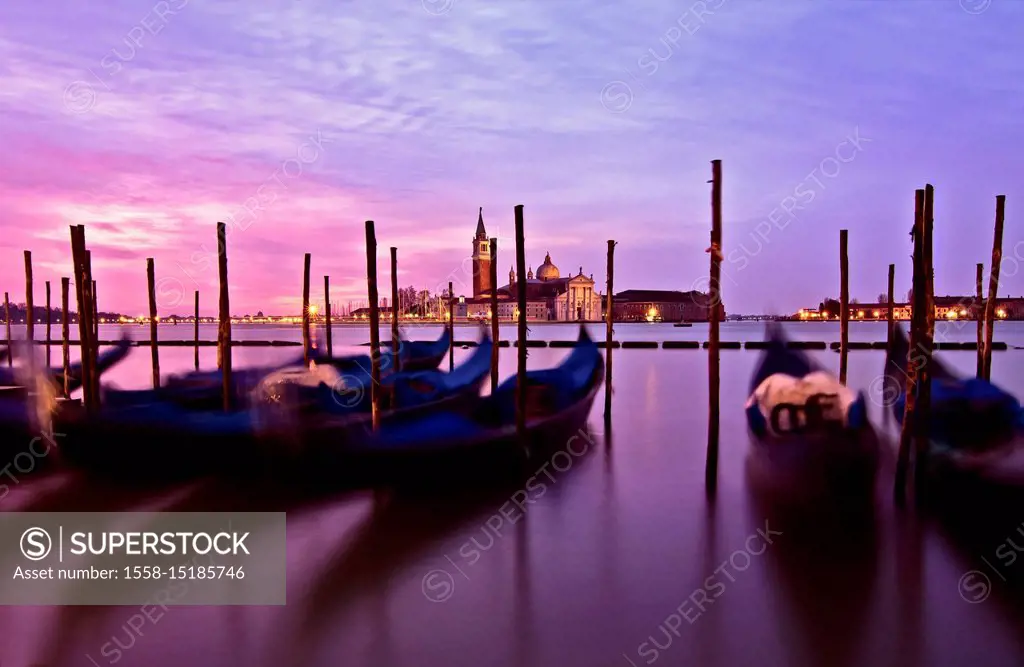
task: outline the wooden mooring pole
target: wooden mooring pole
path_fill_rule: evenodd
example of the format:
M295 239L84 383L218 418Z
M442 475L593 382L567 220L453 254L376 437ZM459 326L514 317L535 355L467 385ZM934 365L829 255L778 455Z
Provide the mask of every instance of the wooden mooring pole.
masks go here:
M613 301L614 249L616 244L615 240L607 240L606 292L606 310L605 314L606 330L605 359L604 416L606 420L611 418L612 381L613 335Z
M88 280L84 234L84 226L80 225L70 227L78 318L82 398L82 402L87 411L92 411L94 407L90 370L91 362L91 318L87 315L91 309L88 303L88 291L86 287Z
M450 341L449 350L449 372L453 371L454 367L454 306L455 302L453 288L453 283L450 281L448 285L448 328Z
M887 301L888 305L887 326L887 358L892 348L894 337L895 326L894 307L894 290L895 268L895 264L890 264L888 268L888 282Z
M929 451L932 361L934 349L934 278L932 244L934 215L934 187L926 183L923 213L923 224L922 255L925 277L925 288L921 321L922 332L920 350L922 359L918 375L918 395L915 407L915 418L916 422L914 448L914 487L915 495L919 500L925 491L927 477L925 473Z
M302 300L302 328L304 359L305 366L308 368L310 363L310 348L311 342L309 302L310 294L310 283L311 253L304 253L304 260Z
M712 160L712 222L710 252L710 270L708 315L709 319L708 367L709 381L709 418L706 456L705 487L708 499L714 498L717 486L718 450L720 421L720 365L719 342L719 305L721 301L721 286L720 282L722 254L722 170L721 160Z
M375 431L380 428L380 347L379 324L379 300L377 282L376 244L374 225L374 221L368 220L365 224L367 279L370 319L371 377L371 408L372 426Z
M93 340L96 345L98 345L99 335L99 323L100 321L98 307L98 301L97 284L95 280L91 280L91 293L93 336ZM89 261L90 270L89 268L90 276L91 276L91 258ZM96 354L98 355L98 346ZM91 252L88 254L91 256Z
M1005 195L997 195L996 200L996 213L992 257L990 271L988 298L986 305L984 367L983 379L990 381L991 377L992 342L994 330L994 323L996 316L996 306L1001 259L1005 202Z
M218 355L222 377L222 391L223 407L225 411L230 411L232 406L232 387L231 328L228 277L228 262L226 248L226 224L222 222L217 223L219 291Z
M26 340L31 344L34 340L34 325L35 319L34 315L33 292L33 277L31 251L25 249L24 253L26 286Z
M154 258L147 258L147 271L148 293L150 328L150 339L151 355L152 377L153 388L158 389L160 385L158 330L158 320L155 287L155 265Z
M330 295L330 285L329 276L325 275L324 278L325 302L325 323L326 345L326 352L328 360L333 358L332 323L332 313Z
M515 223L516 281L517 315L517 346L516 407L516 431L518 440L526 452L528 458L530 453L526 439L527 380L527 292L524 223L524 205L516 205L514 209Z
M924 207L925 191L921 189L915 191L915 217L913 239L912 315L910 333L910 353L907 360L897 359L900 364L905 364L905 403L894 483L894 499L901 507L905 501L912 440L916 434L916 409L918 371L917 356L913 352L922 348L922 335L927 326L924 320L924 312L926 305L926 288L927 282L924 261L924 230L925 226Z
M397 247L390 247L391 292L391 309L392 313L391 328L391 347L393 363L395 372L399 372L401 368L399 337L399 302L397 268ZM454 348L454 340L450 348Z
M13 352L11 348L11 321L10 310L9 293L4 291L5 323L5 334L7 364L11 368L13 364Z
M499 376L499 341L500 337L497 290L497 238L490 238L490 254L489 277L490 289L491 333L492 343L490 377L492 394L497 391Z
M847 380L848 355L849 313L849 287L848 242L848 230L840 229L840 326L840 355L839 378L840 383L845 385Z
M983 263L977 263L976 268L976 306L973 310L977 323L977 349L976 378L981 379L984 373L984 324L985 320L984 313L985 309L983 287Z
M46 322L45 365L48 372L51 367L51 341L52 323L51 300L51 284L48 279L45 283Z
M89 336L88 342L89 371L88 375L94 409L98 409L100 400L98 368L98 331L96 314L97 310L95 295L95 282L92 277L91 258L91 253L85 242L85 230L84 225L79 225L82 231L82 244L84 251L86 275L84 286L86 297Z
M62 341L63 394L64 398L70 398L70 326L69 303L70 281L70 277L61 277L61 293L62 315L61 319Z
M199 314L199 291L195 289L194 294L194 369L198 372L200 363L199 354L199 323L200 319Z

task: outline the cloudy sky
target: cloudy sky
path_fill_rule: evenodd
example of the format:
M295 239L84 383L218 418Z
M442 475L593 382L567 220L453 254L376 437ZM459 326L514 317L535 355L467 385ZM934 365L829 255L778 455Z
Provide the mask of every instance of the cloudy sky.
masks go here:
M1024 4L1010 0L925 0L824 2L524 0L503 3L480 0L170 0L42 1L0 3L0 287L23 301L23 249L33 250L39 303L43 281L70 274L69 224L85 224L103 308L136 314L146 309L145 258L155 257L161 314L189 311L193 289L201 290L204 315L216 311L215 222L228 221L233 311L298 312L304 252L312 253L315 293L329 273L336 300L365 299L364 220L376 220L381 282L388 285L387 246L399 247L400 283L433 289L450 279L470 285L464 269L480 205L490 234L499 236L499 275L505 276L513 259L513 206L525 204L527 260L536 268L548 250L559 268L604 280L606 240L615 238L617 287L685 289L706 286L711 159L724 161L725 298L729 312L788 312L838 293L838 230L850 229L851 294L872 301L885 288L887 264L896 262L898 289L908 288L913 191L928 181L936 186L936 292L973 291L976 261L990 262L995 194L1008 195L1002 293L1024 294L1024 42Z

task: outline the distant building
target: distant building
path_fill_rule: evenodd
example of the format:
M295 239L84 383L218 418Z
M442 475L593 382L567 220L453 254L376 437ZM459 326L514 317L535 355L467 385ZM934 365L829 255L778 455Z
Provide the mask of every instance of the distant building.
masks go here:
M593 275L585 276L581 265L578 274L563 278L547 253L535 276L531 266L525 279L527 296L527 320L581 321L596 321L602 318L602 296L595 289ZM466 317L488 318L490 314L490 299L492 288L489 276L491 263L497 259L490 256L489 244L480 208L476 231L473 240L473 296L465 299ZM515 319L519 283L514 268L510 268L508 285L496 288L500 319Z
M693 290L684 292L673 290L627 290L613 295L613 320L618 321L653 321L676 322L684 321L697 322L709 322L709 307L712 299L708 294ZM721 322L726 316L724 304L718 303L718 318Z
M934 297L935 321L952 320L976 320L984 316L985 300L972 296L947 296ZM849 319L854 320L888 320L888 303L859 303L849 305ZM1019 320L1024 318L1024 297L1012 298L996 299L995 315L997 319ZM912 307L910 303L893 303L893 319L900 321L909 321L912 316ZM791 317L798 320L820 320L829 318L818 309L802 309Z

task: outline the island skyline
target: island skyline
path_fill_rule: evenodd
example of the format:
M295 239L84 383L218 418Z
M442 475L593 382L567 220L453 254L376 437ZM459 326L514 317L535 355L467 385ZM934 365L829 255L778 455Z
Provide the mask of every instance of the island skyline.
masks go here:
M130 313L146 311L146 257L155 257L160 315L188 309L193 290L200 289L202 315L216 314L216 221L227 221L232 311L298 312L304 253L311 252L313 283L328 274L338 301L366 299L363 220L376 220L380 285L388 285L387 247L399 248L399 283L434 287L461 269L479 206L499 244L499 268L512 264L513 205L525 205L527 257L554 254L565 267L583 266L603 286L606 239L616 239L616 285L647 289L707 290L710 159L722 159L724 175L723 298L731 313L794 312L839 291L838 229L850 229L851 293L871 295L884 290L888 263L895 263L898 294L910 287L911 192L925 181L936 186L936 294L972 293L976 261L989 265L995 194L1008 195L1000 294L1024 294L1024 242L1015 207L1023 195L1023 130L1009 109L1024 108L1021 59L990 57L1019 50L1006 26L1022 22L1024 6L1012 2L962 3L849 3L836 7L713 0L697 3L654 2L642 12L581 2L563 8L532 1L500 8L457 2L409 3L400 7L344 7L313 1L247 14L240 3L160 2L161 12L121 0L103 8L60 2L60 12L6 4L0 11L0 52L9 64L0 118L8 160L1 161L0 282L15 295L23 281L20 252L33 250L36 286L72 273L68 225L85 224L101 308Z

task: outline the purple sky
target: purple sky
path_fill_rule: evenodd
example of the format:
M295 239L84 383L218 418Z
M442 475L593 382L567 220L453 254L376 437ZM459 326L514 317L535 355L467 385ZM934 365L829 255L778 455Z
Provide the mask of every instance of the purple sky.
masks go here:
M70 274L70 224L86 224L102 308L137 314L146 310L145 257L155 256L161 314L190 311L192 290L200 289L203 314L214 314L216 299L215 222L235 220L229 240L232 311L298 312L304 251L313 253L313 292L322 300L322 275L331 274L334 300L365 299L364 219L376 220L382 294L389 283L388 246L399 247L401 285L472 284L464 268L480 205L490 234L499 236L499 275L504 279L513 260L513 206L525 204L527 260L536 269L547 250L564 273L580 269L604 283L606 239L616 238L616 287L682 289L706 287L711 159L724 160L724 301L729 312L789 312L838 294L838 229L850 228L851 295L871 301L885 288L887 263L897 263L897 291L907 290L914 187L934 183L936 293L973 292L976 261L990 262L995 194L1008 195L1001 294L1024 295L1024 241L1018 212L1024 197L1024 3L1008 0L853 2L648 1L639 5L586 0L340 2L336 0L108 0L104 3L44 0L0 3L0 287L23 301L23 249L34 251L37 304L49 278L58 303L60 276Z

